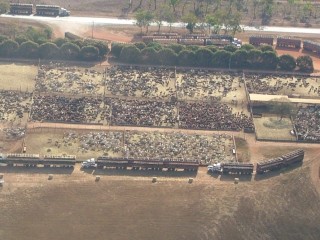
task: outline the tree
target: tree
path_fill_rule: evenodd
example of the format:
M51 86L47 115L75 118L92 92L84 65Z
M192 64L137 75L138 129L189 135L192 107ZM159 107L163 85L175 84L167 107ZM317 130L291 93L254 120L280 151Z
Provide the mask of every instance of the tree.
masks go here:
M168 23L169 27L169 32L171 32L172 25L176 20L176 16L174 12L170 10L166 11L165 10L164 17L164 21L166 21Z
M269 51L273 52L274 50L272 46L268 45L262 45L258 48L263 52Z
M99 56L102 58L103 58L108 54L109 50L109 48L107 42L103 41L89 39L85 39L87 40L84 40L84 45L87 46L93 46L97 48L98 48L99 52Z
M181 44L171 44L166 47L169 48L173 50L176 54L178 54L183 50L185 49L185 46Z
M125 45L120 43L112 43L111 46L111 53L114 57L119 58L122 50Z
M215 52L212 57L212 63L213 67L220 68L228 68L230 63L232 53L228 52L224 50L220 50L216 52Z
M30 41L26 41L28 42L23 42L20 46L18 50L18 55L24 58L36 58L38 57L38 53L39 45L37 43Z
M6 2L1 1L0 4L0 14L4 14L8 12L9 11L9 7L10 7L8 3Z
M240 12L234 12L236 13L232 13L227 19L226 17L226 22L224 23L226 32L230 31L232 36L233 36L238 32L242 32L243 30L241 26L240 27L241 21L241 16Z
M66 38L57 38L53 40L53 44L54 43L59 47L60 47L64 44L70 41Z
M185 48L188 50L192 50L190 51L196 52L199 48L200 50L200 46L194 45L189 45Z
M23 35L20 35L16 37L15 40L20 46L23 42L25 42L29 41L29 39Z
M169 0L169 3L172 8L173 8L173 12L175 13L176 11L176 7L180 2L182 0Z
M168 5L164 4L161 4L160 7L157 8L155 12L154 18L156 25L157 23L158 28L158 32L160 32L160 29L163 23L164 20L165 22L168 15L169 15L171 11Z
M77 47L78 45L80 49L85 46L85 44L83 40L84 39L74 39L76 40L72 40L71 43L73 43L77 45Z
M224 48L224 50L232 53L238 50L238 48L236 46L232 45L226 45L228 46L224 46L223 50Z
M182 21L187 24L186 27L189 31L191 33L193 33L194 28L196 25L198 21L197 17L192 13L190 13L182 17Z
M129 45L124 47L123 48L120 55L120 60L127 63L138 63L140 62L141 54L140 50L135 46L133 45Z
M143 42L137 42L133 44L140 50L143 50L146 46L147 45Z
M168 48L163 48L165 49L160 50L157 55L158 55L158 59L160 64L162 65L171 66L175 66L177 62L177 55L173 50Z
M243 44L240 49L242 50L249 51L253 49L255 49L255 47L253 45L249 44Z
M216 46L212 45L208 45L204 48L208 49L213 53L214 53L219 50L218 49Z
M248 52L244 50L240 49L241 50L238 50L232 54L230 64L231 68L240 68L238 69L248 68Z
M163 49L162 45L156 42L151 42L147 44L147 47L149 47L153 48L157 51L161 51L159 50Z
M285 99L275 99L270 101L275 101L271 103L271 111L275 114L280 115L280 117L279 121L282 121L283 117L286 116L291 116L291 115L293 111L293 105Z
M310 73L314 71L313 62L312 58L311 57L306 55L307 56L299 56L296 61L297 65L299 69L299 71L304 72Z
M6 40L8 40L8 37L4 35L0 35L0 43L1 43Z
M136 23L136 24L139 28L140 26L141 32L142 35L142 30L144 26L146 29L146 33L148 33L148 28L152 22L154 18L153 14L150 11L140 10L138 11L137 11L135 15Z
M296 66L296 62L295 58L290 55L286 54L279 57L278 67L279 66L281 70L288 71L292 71L294 70Z
M73 43L68 42L66 43L65 43L61 46L60 51L61 56L65 59L72 60L79 58L80 52L80 47L77 45Z
M12 40L4 40L0 45L0 56L5 57L13 57L18 49L19 48L19 44L16 42Z
M263 64L262 51L255 49L253 49L248 52L248 60L247 58L248 63L248 67L252 68L253 69L261 69L263 68Z
M97 47L88 45L90 46L85 46L81 48L80 53L80 58L83 60L88 61L92 61L99 60L99 49Z
M46 43L44 43L39 46L39 57L43 59L51 59L56 58L59 52L59 48L54 43L48 42Z
M144 48L141 52L141 62L145 64L157 64L158 62L157 52L154 48L150 47L148 47Z
M195 66L196 62L196 56L194 52L189 50L182 50L178 55L178 65L181 66Z
M262 25L267 25L269 24L273 14L274 2L273 0L262 0L261 5L262 6L261 13Z
M278 65L279 59L276 54L276 52L272 51L265 51L267 52L262 52L262 63L263 69L270 70L276 70L276 69Z
M201 67L210 67L212 64L212 60L213 54L210 50L203 48L201 48L195 52L197 65Z

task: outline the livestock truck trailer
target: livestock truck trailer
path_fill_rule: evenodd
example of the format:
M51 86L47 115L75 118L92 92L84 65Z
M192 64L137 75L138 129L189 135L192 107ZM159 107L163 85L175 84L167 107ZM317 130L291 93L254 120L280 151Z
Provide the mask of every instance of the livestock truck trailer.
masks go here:
M31 4L15 3L11 3L10 5L10 9L9 14L18 15L29 15L34 14L38 16L50 16L55 17L59 16L61 17L70 16L70 12L66 9L56 5L41 5L43 4L35 5Z

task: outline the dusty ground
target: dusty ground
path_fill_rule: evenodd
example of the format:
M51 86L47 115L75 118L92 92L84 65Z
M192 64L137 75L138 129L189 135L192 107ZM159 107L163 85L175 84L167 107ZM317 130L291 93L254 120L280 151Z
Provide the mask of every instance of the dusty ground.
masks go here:
M35 82L34 80L37 73L37 67L33 65L22 64L18 64L12 63L13 64L5 63L1 63L0 66L0 73L1 71L0 80L0 89L5 90L15 90L27 92L32 92L34 89Z
M0 239L14 240L19 239L75 239L79 240L92 239L169 239L276 239L318 239L320 232L320 197L311 181L310 166L307 162L303 168L298 168L271 178L260 179L247 181L251 178L241 178L239 185L234 185L232 177L215 178L207 175L205 169L201 169L192 184L187 184L188 176L158 176L158 183L151 183L151 175L147 173L140 176L125 174L130 176L115 175L111 171L104 175L100 172L101 179L99 183L94 181L94 176L79 171L78 166L71 174L62 170L52 170L48 172L32 173L32 170L4 169L0 170L4 174L5 184L0 190L0 201L2 206L0 210ZM53 180L47 180L49 172L54 174Z

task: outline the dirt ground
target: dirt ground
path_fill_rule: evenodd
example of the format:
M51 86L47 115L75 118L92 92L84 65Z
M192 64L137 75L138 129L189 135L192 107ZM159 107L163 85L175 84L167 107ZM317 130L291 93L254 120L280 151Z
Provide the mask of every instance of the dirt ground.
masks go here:
M105 173L99 172L101 178L100 182L95 182L95 176L90 174L81 172L78 167L71 173L64 170L37 171L33 173L31 169L0 169L4 174L5 184L0 190L1 215L0 220L0 238L11 240L22 239L26 240L41 239L73 239L82 240L91 239L160 239L191 239L318 239L320 232L320 206L319 195L311 182L310 169L310 164L306 162L305 166L268 178L254 180L250 178L241 177L238 185L233 184L233 176L218 178L206 174L206 169L201 169L191 185L187 183L189 176L158 176L158 183L151 183L151 173L146 173L140 176L110 172ZM48 173L53 174L53 180L48 180Z

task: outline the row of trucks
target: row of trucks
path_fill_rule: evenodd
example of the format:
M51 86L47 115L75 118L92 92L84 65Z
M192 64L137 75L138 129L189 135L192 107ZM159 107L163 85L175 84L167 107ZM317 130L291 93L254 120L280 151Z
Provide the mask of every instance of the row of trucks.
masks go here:
M296 164L302 164L304 157L304 150L298 149L293 151L275 158L261 161L256 164L256 174L262 174L288 167L288 166L292 166ZM229 163L216 163L212 165L209 165L207 169L209 173L220 174L252 174L254 171L254 165L251 163L242 163L233 162Z
M36 4L38 5L19 3L11 3L10 6L9 14L16 15L31 15L33 14L39 16L45 16L56 17L58 16L63 17L70 16L70 12L66 9L56 5L48 5Z

